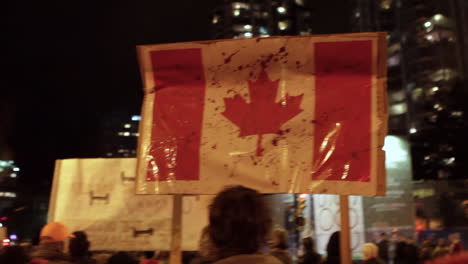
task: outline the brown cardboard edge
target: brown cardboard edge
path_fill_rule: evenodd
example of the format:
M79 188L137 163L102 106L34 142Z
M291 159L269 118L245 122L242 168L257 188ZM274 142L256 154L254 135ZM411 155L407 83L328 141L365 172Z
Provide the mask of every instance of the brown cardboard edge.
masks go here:
M381 148L383 148L385 142L385 138L388 132L388 110L387 87L387 52L388 48L387 37L387 33L377 33L378 49L378 53L377 57L378 61L377 68L377 102L378 106L377 109L382 109L377 114L382 121L377 134L378 138L378 142L379 149L377 155L377 183L376 196L384 196L386 193L386 182L385 153Z
M151 72L151 69L148 69L147 60L148 60L149 52L148 48L144 46L136 46L137 52L138 60L144 93L143 104L142 104L140 113L141 119L139 123L139 135L137 147L137 162L135 176L136 174L135 191L136 194L148 194L147 185L148 185L145 181L147 168L146 155L146 151L151 142L151 124L148 128L148 122L152 123L152 118L149 112L152 112L151 105L149 102L153 96L147 91L152 88L148 84L151 80L147 80L147 72Z
M386 42L386 32L362 32L360 33L351 33L329 34L322 34L302 36L278 36L254 38L242 39L228 39L206 40L196 41L178 42L172 43L150 44L144 44L136 46L139 48L148 48L149 50L180 45L181 44L196 44L207 45L215 43L223 42L227 41L231 42L234 41L238 41L240 42L248 40L260 40L258 41L273 39L301 38L325 38L323 39L337 37L344 38L342 37L357 38L373 38L380 35L383 36Z

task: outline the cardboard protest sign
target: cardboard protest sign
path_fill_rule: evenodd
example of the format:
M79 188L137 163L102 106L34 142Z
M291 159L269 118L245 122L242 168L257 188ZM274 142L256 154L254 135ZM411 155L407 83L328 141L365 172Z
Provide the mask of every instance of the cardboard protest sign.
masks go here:
M138 156L137 194L168 194L182 193L215 194L226 185L241 184L266 193L327 193L365 195L382 195L385 188L383 141L386 132L387 112L385 91L386 75L386 37L384 33L364 33L358 34L242 39L139 46L138 50L145 91Z
M49 221L61 221L72 231L83 230L87 232L90 241L92 250L122 250L126 251L161 250L169 250L171 238L172 196L163 195L151 196L135 196L135 178L136 158L123 158L121 159L78 159L58 160L56 164L53 188L49 211ZM207 208L212 196L185 196L183 202L182 250L197 250L201 229L208 223Z

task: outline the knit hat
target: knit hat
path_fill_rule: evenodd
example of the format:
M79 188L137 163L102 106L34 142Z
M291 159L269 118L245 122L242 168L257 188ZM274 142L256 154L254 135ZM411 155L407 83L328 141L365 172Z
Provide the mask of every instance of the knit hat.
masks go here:
M41 239L46 239L53 242L59 242L64 241L68 238L74 236L69 233L67 228L63 223L59 222L51 222L44 226L41 231L40 235Z

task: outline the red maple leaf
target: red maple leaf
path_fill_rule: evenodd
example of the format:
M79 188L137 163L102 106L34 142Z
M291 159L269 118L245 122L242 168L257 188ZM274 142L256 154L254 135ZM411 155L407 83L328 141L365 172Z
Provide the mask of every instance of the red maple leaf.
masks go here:
M244 98L237 94L232 98L224 98L225 104L225 110L222 114L240 128L239 136L243 137L251 135L258 135L256 155L261 156L263 152L261 144L263 134L279 133L282 125L303 111L300 106L302 100L303 94L296 96L289 96L288 94L275 103L278 88L279 80L271 81L263 68L258 78L256 81L248 81L250 97L250 103L247 103Z

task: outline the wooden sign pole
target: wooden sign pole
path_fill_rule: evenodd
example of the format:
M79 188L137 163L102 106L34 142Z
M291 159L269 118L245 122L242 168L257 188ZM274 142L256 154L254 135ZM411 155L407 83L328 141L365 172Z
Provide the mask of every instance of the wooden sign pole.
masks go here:
M173 205L172 218L171 241L170 264L181 264L182 262L181 238L182 234L182 214L183 194L177 194L173 196Z
M341 264L352 264L350 241L351 241L350 231L349 214L349 203L347 195L340 195L340 223L341 227L340 234L340 254Z

